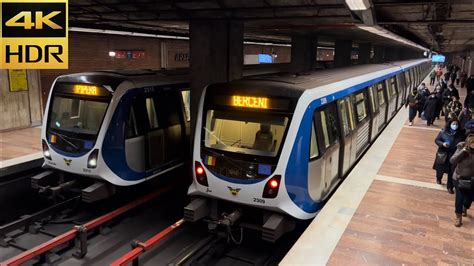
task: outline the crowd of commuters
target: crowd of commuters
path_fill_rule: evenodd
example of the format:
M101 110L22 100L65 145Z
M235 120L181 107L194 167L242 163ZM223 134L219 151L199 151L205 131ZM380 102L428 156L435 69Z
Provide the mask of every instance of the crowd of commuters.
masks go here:
M442 185L443 174L447 174L447 181L446 185L448 193L455 194L455 211L456 217L455 224L456 228L462 226L462 217L467 215L467 211L470 207L474 198L474 75L468 78L466 73L461 71L456 65L450 65L444 75L441 67L437 67L430 75L430 84L436 87L431 93L424 83L418 89L414 88L407 99L407 104L410 108L409 113L410 127L418 112L419 117L426 120L428 126L432 125L440 116L444 116L445 124L435 139L435 143L438 147L433 167L436 172L436 182ZM461 84L461 88L466 88L467 95L464 104L460 102L459 92L455 86Z

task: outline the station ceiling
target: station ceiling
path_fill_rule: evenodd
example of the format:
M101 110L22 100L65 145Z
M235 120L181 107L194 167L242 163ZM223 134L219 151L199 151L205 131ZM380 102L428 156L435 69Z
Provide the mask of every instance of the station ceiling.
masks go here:
M289 43L293 34L317 34L321 42L331 42L337 39L351 39L357 42L369 42L391 46L401 46L399 42L362 30L356 26L367 22L360 13L350 11L344 0L133 0L69 0L70 26L75 27L115 30L122 30L147 33L188 36L189 21L197 19L228 19L241 20L245 24L245 40ZM440 0L434 1L404 0L372 0L370 14L373 24L382 26L397 34L425 47L447 53L474 49L474 0Z

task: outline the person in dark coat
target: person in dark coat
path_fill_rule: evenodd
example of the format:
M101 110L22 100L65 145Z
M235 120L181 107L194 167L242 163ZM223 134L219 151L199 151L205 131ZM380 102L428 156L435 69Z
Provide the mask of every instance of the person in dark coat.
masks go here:
M451 80L451 84L453 84L454 86L457 76L456 71L452 71L454 72L451 72L451 78L450 76Z
M433 165L433 169L436 170L436 180L437 184L441 184L442 178L444 174L448 174L447 183L447 190L450 194L454 194L454 186L452 177L454 169L450 163L450 159L456 150L456 147L459 142L463 141L464 135L462 131L459 126L459 121L456 119L448 122L445 127L440 132L436 138L435 142L438 148L435 161Z
M437 85L435 89L436 96L437 102L435 113L436 118L439 120L440 118L440 114L443 108L443 104L442 95L441 86L439 85Z
M453 97L454 96L458 95L454 89L455 89L453 85L449 85L447 89L444 90L442 95L443 103L443 112L445 117L446 123L448 120L449 111L447 108L450 102L452 101Z
M463 106L465 107L474 106L474 90L473 90L468 94L466 95Z
M422 96L421 97L417 106L418 108L418 117L421 117L421 115L423 111L425 103L428 97L430 96L430 92L428 88L426 87L425 83L422 83L420 87L418 89L418 94Z
M423 107L424 116L425 116L427 122L427 126L431 126L434 122L436 117L436 112L438 103L438 99L436 97L436 93L437 92L433 91L428 98L427 98Z
M465 142L461 142L457 145L457 149L454 155L451 157L450 162L455 168L453 175L453 180L455 187L456 191L455 204L455 209L456 219L455 226L458 227L462 226L462 216L467 217L467 211L471 206L474 199L474 187L472 184L470 190L459 186L460 180L474 180L474 134L470 134L472 135L468 135Z
M421 100L421 96L418 92L417 88L415 86L412 90L412 91L407 97L407 98L405 105L405 109L408 105L409 107L409 125L411 126L413 125L413 121L416 116L420 100Z

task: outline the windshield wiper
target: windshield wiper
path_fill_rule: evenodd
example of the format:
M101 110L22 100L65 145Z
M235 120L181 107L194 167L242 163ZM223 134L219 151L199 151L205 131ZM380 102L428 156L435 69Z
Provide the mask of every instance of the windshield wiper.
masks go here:
M64 141L72 147L76 149L78 151L81 149L76 145L70 141L69 141L65 135L49 130L48 132L51 134L57 135L58 136Z

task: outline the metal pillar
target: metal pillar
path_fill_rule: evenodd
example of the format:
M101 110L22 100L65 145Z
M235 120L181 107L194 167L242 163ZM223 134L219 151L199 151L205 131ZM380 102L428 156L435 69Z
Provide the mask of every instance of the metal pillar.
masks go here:
M351 64L352 40L337 40L336 39L335 44L334 66L335 67L337 67L350 66Z
M295 73L307 71L311 70L314 66L316 62L317 44L317 36L309 35L293 35L292 39L291 58L290 71Z

